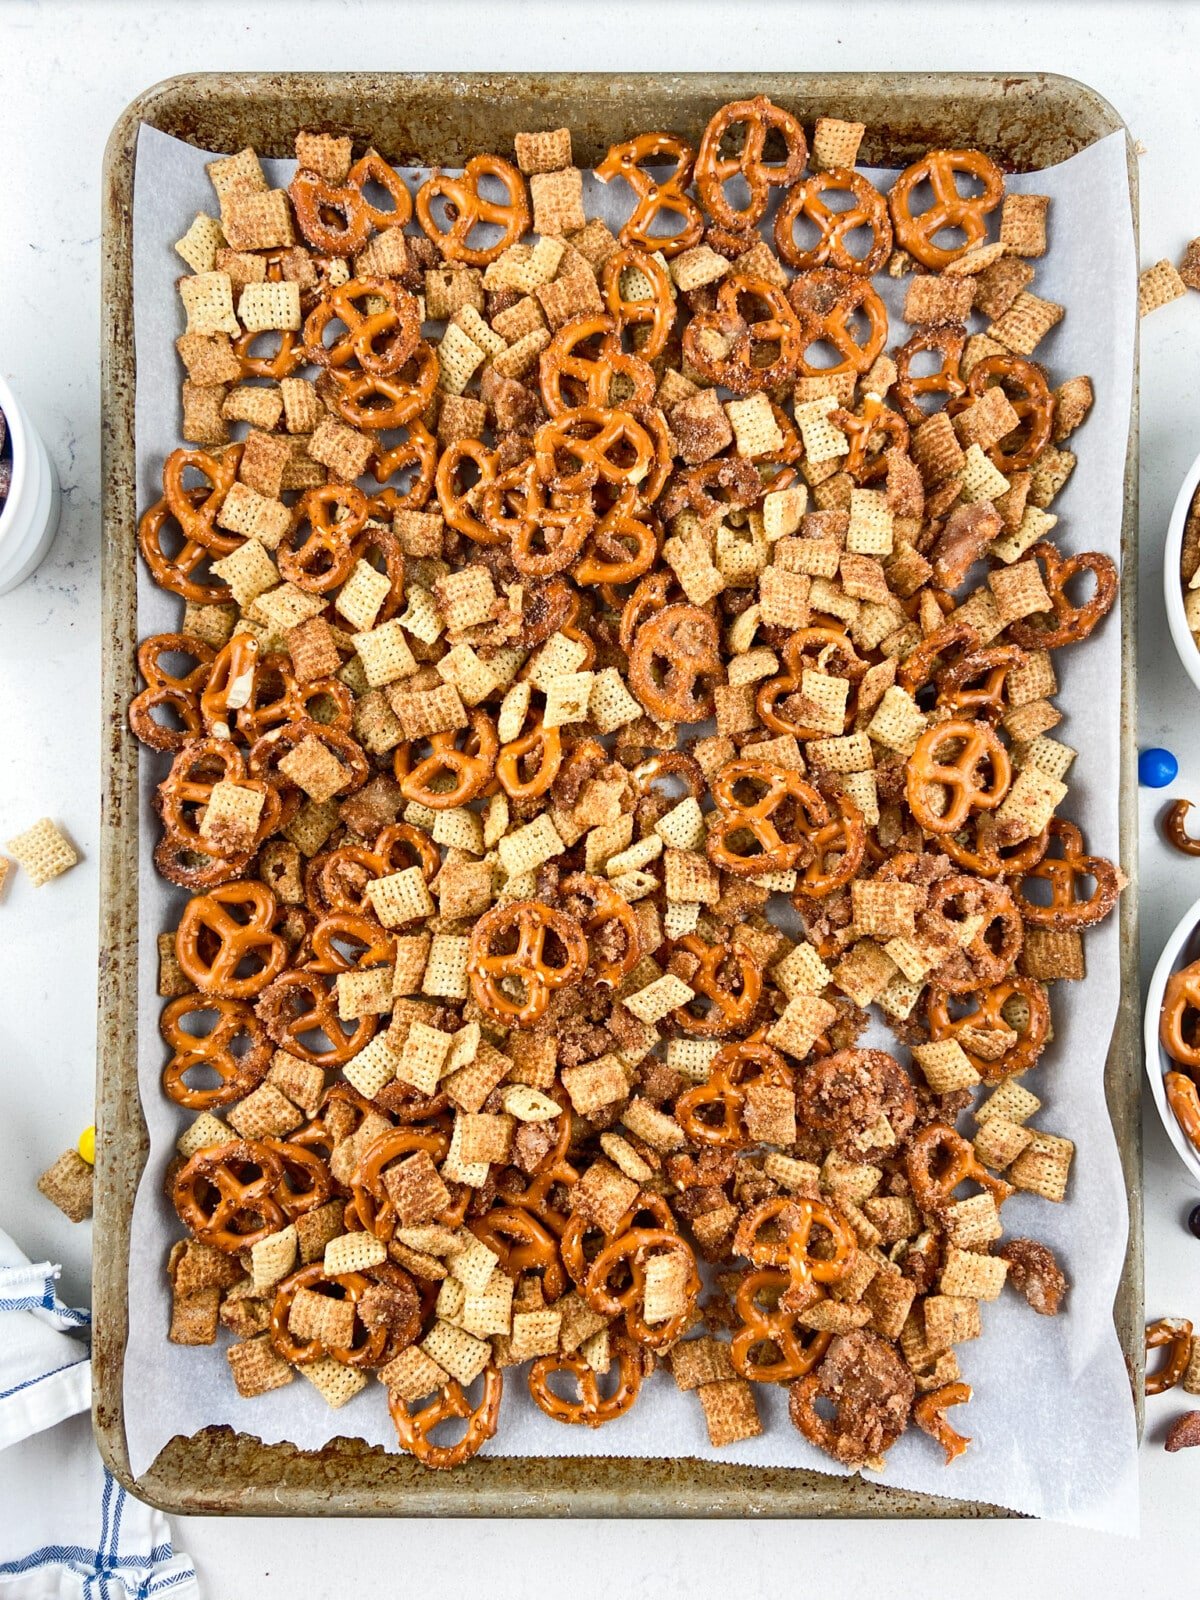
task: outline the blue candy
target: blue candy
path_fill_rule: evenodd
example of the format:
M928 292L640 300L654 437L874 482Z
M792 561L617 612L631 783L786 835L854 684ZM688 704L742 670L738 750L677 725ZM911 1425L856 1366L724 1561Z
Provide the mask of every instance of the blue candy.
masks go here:
M1153 747L1140 751L1138 763L1138 778L1141 785L1152 788L1162 788L1172 783L1178 773L1178 762L1172 751L1159 747Z

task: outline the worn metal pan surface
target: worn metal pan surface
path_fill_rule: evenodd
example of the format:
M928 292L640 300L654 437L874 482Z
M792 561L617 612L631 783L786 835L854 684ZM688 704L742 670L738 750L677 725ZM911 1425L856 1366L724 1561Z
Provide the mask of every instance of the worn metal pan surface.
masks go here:
M148 1149L137 1084L138 761L124 712L136 688L136 502L131 228L136 141L142 122L207 149L233 151L251 143L264 155L288 156L298 127L321 129L371 143L396 165L460 164L478 150L507 148L521 128L570 125L580 164L594 164L611 143L648 127L670 127L695 144L715 107L759 92L785 104L809 124L818 113L866 123L862 160L871 165L903 166L932 145L978 145L1008 170L1037 170L1065 159L1125 125L1100 95L1071 79L1040 74L320 74L221 73L177 77L149 89L128 106L111 134L104 161L102 376L103 434L103 798L94 1315L94 1423L101 1452L116 1477L144 1499L177 1513L424 1515L979 1517L1005 1514L979 1503L922 1495L798 1469L761 1469L701 1461L563 1458L475 1460L453 1474L429 1474L410 1458L342 1439L312 1454L217 1428L170 1442L139 1480L131 1477L123 1423L123 1360L127 1326L127 1265L132 1201ZM1140 1412L1142 1353L1141 1143L1138 1090L1136 884L1121 898L1122 997L1106 1071L1108 1100L1125 1167L1130 1211L1130 1245L1114 1313ZM1122 652L1121 858L1132 875L1136 865L1134 736L1137 497L1135 400L1125 481ZM1130 148L1130 189L1136 222L1137 174Z

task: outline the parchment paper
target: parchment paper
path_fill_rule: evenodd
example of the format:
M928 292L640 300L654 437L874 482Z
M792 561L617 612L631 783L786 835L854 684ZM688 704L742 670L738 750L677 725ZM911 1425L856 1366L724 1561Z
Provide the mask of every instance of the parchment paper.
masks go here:
M1063 1315L1039 1318L1011 1290L983 1308L984 1337L957 1348L964 1377L975 1389L965 1425L975 1443L949 1470L931 1441L912 1428L890 1453L881 1481L918 1491L980 1500L1038 1516L1133 1534L1137 1526L1136 1438L1130 1386L1111 1316L1127 1238L1127 1208L1118 1153L1104 1097L1103 1070L1119 992L1117 925L1115 916L1086 937L1087 978L1054 986L1055 1033L1032 1081L1044 1104L1038 1125L1073 1138L1078 1148L1067 1199L1060 1207L1020 1193L1004 1206L1005 1233L1041 1237L1055 1250L1073 1285ZM178 1348L166 1342L170 1298L163 1264L180 1227L163 1192L163 1171L189 1115L164 1098L159 1083L166 1056L158 1031L156 935L175 926L185 895L156 876L150 855L160 830L149 801L168 759L143 750L140 916L139 1073L152 1148L133 1211L130 1263L130 1334L125 1367L125 1417L132 1469L139 1475L171 1437L219 1424L312 1450L339 1435L396 1448L383 1392L375 1382L336 1412L303 1380L247 1403L237 1396L225 1360L226 1333L213 1348ZM1057 168L1007 179L1011 190L1051 194L1049 255L1037 264L1036 292L1066 306L1066 317L1037 350L1055 383L1084 372L1094 379L1097 403L1072 445L1080 463L1054 508L1060 519L1054 535L1065 550L1101 549L1118 560L1136 319L1136 262L1123 135L1114 134ZM175 284L183 266L171 248L197 210L215 210L203 152L143 126L137 158L134 215L139 510L159 497L163 458L179 443L179 365L172 345L185 323ZM484 1454L689 1457L840 1472L788 1423L785 1388L755 1386L764 1435L718 1452L709 1446L699 1402L660 1371L649 1381L631 1412L597 1432L558 1425L538 1412L516 1370L507 1375L500 1428ZM1120 617L1115 611L1088 642L1056 656L1065 719L1054 734L1079 749L1063 814L1083 822L1091 849L1116 858L1120 675ZM183 603L154 586L140 568L138 636L177 628ZM623 184L602 185L585 177L587 212L619 225L630 203ZM906 280L875 279L889 307L892 346L907 337L901 317ZM286 185L293 163L266 162L272 184ZM894 174L867 173L884 190Z

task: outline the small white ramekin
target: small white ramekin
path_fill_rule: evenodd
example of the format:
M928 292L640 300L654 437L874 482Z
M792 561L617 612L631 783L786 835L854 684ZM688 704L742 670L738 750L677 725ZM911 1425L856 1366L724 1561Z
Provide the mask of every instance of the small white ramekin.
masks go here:
M1169 937L1155 968L1148 987L1144 1019L1144 1049L1146 1068L1155 1104L1169 1139L1183 1161L1196 1185L1200 1188L1200 1155L1181 1128L1167 1100L1164 1078L1172 1063L1159 1038L1160 1013L1167 981L1172 974L1200 956L1200 900L1197 900L1184 915ZM1188 643L1193 642L1185 632Z
M5 416L12 466L10 491L0 506L0 595L9 592L30 576L47 554L58 528L61 505L61 492L57 473L44 444L7 382L0 376L0 410Z
M1180 571L1183 535L1193 497L1200 482L1200 455L1189 470L1178 493L1170 519L1165 543L1163 572L1165 605L1169 628L1180 661L1195 686L1200 690L1200 650L1189 629L1184 610L1184 592Z

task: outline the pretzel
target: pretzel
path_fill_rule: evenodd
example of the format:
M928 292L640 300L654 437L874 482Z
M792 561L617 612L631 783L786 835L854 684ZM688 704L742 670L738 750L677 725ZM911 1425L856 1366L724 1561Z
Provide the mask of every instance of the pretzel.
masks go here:
M284 1173L272 1196L288 1221L293 1221L326 1203L333 1192L333 1180L326 1162L317 1152L287 1139L268 1137L260 1141L279 1157Z
M598 1377L586 1360L577 1355L540 1356L532 1365L528 1380L531 1397L542 1412L553 1420L566 1424L582 1424L594 1429L624 1414L631 1408L639 1393L643 1372L642 1355L630 1339L617 1335L610 1348L618 1369L611 1394L601 1397ZM578 1399L566 1399L551 1386L564 1373L576 1384Z
M281 330L277 332L247 332L232 338L232 349L239 362L242 377L264 378L277 382L294 374L304 361L304 353L300 335L293 330ZM253 354L254 346L262 339L276 340L274 354Z
M673 1235L679 1231L675 1216L666 1200L651 1189L640 1192L631 1205L610 1229L590 1220L579 1209L572 1212L562 1229L560 1240L560 1252L563 1263L572 1281L583 1291L593 1263L606 1244L637 1230L649 1230Z
M834 1338L819 1368L789 1385L789 1416L794 1426L813 1444L852 1468L876 1463L904 1432L916 1387L910 1371L893 1346L864 1328ZM834 1411L829 1419L816 1407L818 1397L829 1401Z
M282 654L259 656L248 676L246 703L234 711L233 724L239 736L255 744L264 735L280 725L305 720L320 720L322 726L349 735L353 724L353 706L350 692L344 683L332 678L310 679L301 683L296 680L290 657ZM213 723L213 731L218 733L221 723Z
M499 1257L501 1268L514 1278L525 1273L540 1273L543 1291L547 1300L552 1302L562 1296L568 1285L555 1234L542 1224L531 1206L494 1206L484 1216L473 1218L468 1225L471 1232Z
M329 368L323 396L345 423L366 430L390 430L423 426L417 421L428 408L436 392L439 369L437 358L431 346L423 341L418 343L411 357L390 377L348 368ZM435 467L429 462L428 473L431 478Z
M317 1338L299 1343L288 1329L288 1319L295 1296L302 1289L320 1293L319 1286L326 1286L342 1292L331 1297L351 1300L356 1306L371 1284L363 1274L355 1272L327 1276L321 1262L314 1262L290 1274L277 1285L272 1304L269 1334L272 1347L281 1358L295 1365L304 1365L328 1356L356 1368L370 1368L381 1364L388 1331L382 1327L367 1330L356 1315L356 1343L348 1347L327 1347Z
M1024 943L1024 924L1022 914L1009 889L1001 883L978 879L961 874L950 874L938 880L929 891L927 914L930 919L942 918L955 929L974 915L983 918L978 930L962 948L962 971L956 976L951 969L954 963L946 963L937 970L936 982L943 991L950 994L970 992L1000 983L1017 959ZM947 917L947 910L958 901L964 910L961 917Z
M436 170L416 195L416 217L423 231L438 247L445 259L478 267L486 266L522 237L532 222L524 179L511 163L493 155L477 155L468 160L460 177L450 177ZM499 237L486 246L471 246L468 241L473 229L482 223L500 228ZM486 199L480 191L481 179L498 181L507 196L503 204ZM444 230L433 216L432 201L442 200L450 226Z
M366 522L368 511L366 496L353 485L328 484L307 491L294 509L291 526L276 554L281 576L309 593L325 594L340 586L348 577L356 559L353 541ZM297 543L297 536L307 525L308 531Z
M214 553L205 543L184 534L165 496L145 510L138 524L138 548L156 584L189 602L200 605L228 603L233 593L225 582L192 577ZM191 508L200 509L206 497L206 490L199 488L184 492ZM173 555L168 555L163 543L164 534L169 530L178 538L179 547Z
M863 486L878 482L885 478L888 470L887 451L893 448L907 452L910 438L909 427L903 416L886 405L881 396L869 392L863 397L858 414L839 407L830 412L830 421L845 434L850 446L848 454L843 458L842 467L858 484Z
M546 1010L551 992L580 978L588 964L588 945L582 929L567 916L538 901L517 901L493 907L476 923L471 935L468 972L472 992L477 1003L493 1020L524 1028L531 1027ZM551 933L563 950L562 961L556 966L546 959L545 940ZM513 999L504 986L506 981L516 980L523 988L523 998ZM515 950L496 950L496 943L515 940Z
M352 165L347 175L346 187L358 190L362 196L366 185L372 183L384 189L393 203L390 209L379 208L363 199L367 217L373 229L382 230L392 227L403 227L411 220L413 212L412 197L401 177L374 149L370 149Z
M955 1038L985 1082L997 1083L1028 1070L1040 1056L1049 1035L1050 1011L1045 990L1037 983L1022 977L1012 977L979 992L975 1009L957 1018L951 1018L946 992L934 984L926 1001L931 1040ZM1018 1030L1003 1017L1004 1008L1016 997L1023 1001L1028 1011L1028 1021ZM990 1047L986 1056L972 1046L971 1034L980 1030L997 1034L997 1047L994 1053ZM961 1036L968 1029L966 1043ZM960 995L955 998L961 1001L967 997Z
M940 686L951 669L947 666L937 667L940 658L959 648L964 648L968 651L978 648L980 641L977 630L967 622L947 623L927 635L905 657L896 674L896 683L913 696L936 676Z
M154 749L175 752L202 730L201 695L208 680L217 652L204 641L183 633L165 633L148 637L138 646L138 669L147 686L130 702L129 726L141 742ZM163 657L175 654L189 658L196 664L174 674L163 663ZM177 728L156 720L153 713L160 708L166 708L182 726Z
M723 1147L741 1147L750 1141L743 1117L746 1092L752 1085L791 1088L793 1077L791 1069L782 1055L771 1046L756 1038L723 1045L714 1057L706 1080L683 1093L676 1099L675 1116L692 1143ZM710 1107L719 1111L719 1121L708 1117Z
M369 520L355 540L356 563L361 560L388 579L389 589L382 599L375 620L379 624L390 620L403 610L406 602L406 558L399 541L391 530Z
M489 528L510 542L510 555L514 566L523 576L546 577L564 571L575 562L595 524L595 514L586 491L576 494L554 493L548 497L531 461L501 472L483 491L480 499L482 518Z
M272 1195L284 1175L280 1158L261 1141L236 1140L199 1150L182 1167L172 1183L171 1200L181 1221L204 1243L231 1255L248 1248L284 1225L283 1213Z
M298 169L287 188L300 230L307 242L321 254L338 257L349 257L361 251L372 230L372 219L360 185L335 186L313 171ZM331 220L331 215L340 219L340 225Z
M634 582L652 567L659 552L659 537L654 526L636 516L637 496L634 487L626 486L620 490L617 500L596 524L587 540L583 554L572 570L572 577L577 585L622 585Z
M631 392L621 403L624 410L638 416L654 404L657 383L653 370L644 359L621 349L616 316L606 314L575 317L558 329L539 360L540 390L547 414L555 418L581 405L607 410L613 403L613 381L618 376L627 381Z
M228 554L242 542L237 536L219 531L216 526L216 518L236 477L242 454L241 444L226 448L219 456L202 449L176 449L165 460L163 470L164 496L171 513L188 540L196 541L218 554ZM199 500L194 489L184 488L184 476L189 472L198 473L208 481Z
M224 781L261 793L265 799L256 834L256 844L272 832L280 820L281 806L278 792L258 775L250 772L246 757L227 740L212 738L189 739L175 755L168 776L157 787L155 803L168 837L173 843L199 855L211 855L199 832L199 815L208 804L215 784Z
M606 184L616 177L626 180L635 195L634 211L621 227L618 236L623 247L637 246L652 252L661 251L668 259L700 242L705 222L699 206L686 192L691 176L694 157L691 148L681 139L668 133L647 133L610 147L603 161L594 169L594 176ZM659 182L642 169L644 163L663 165L670 159L676 163L670 176ZM654 222L665 212L681 219L674 233L652 232Z
M305 358L313 364L330 369L344 368L354 360L362 371L378 379L397 375L417 352L421 342L421 319L416 299L391 279L357 277L326 291L306 317L302 334ZM341 324L345 331L327 345L324 335L333 324ZM384 302L382 309L359 311L359 303L367 299Z
M947 1466L963 1453L971 1442L970 1438L960 1434L947 1421L944 1414L948 1408L969 1402L973 1396L972 1387L964 1382L956 1381L921 1396L916 1401L913 1408L913 1421L943 1447Z
M676 1341L688 1324L692 1307L701 1287L694 1256L687 1242L679 1234L658 1228L632 1228L620 1233L604 1246L591 1264L582 1287L583 1297L597 1314L610 1318L624 1314L626 1330L635 1341L653 1351L663 1351ZM675 1254L685 1259L688 1273L684 1287L685 1308L664 1322L648 1325L641 1311L645 1287L645 1264L648 1256L660 1253ZM629 1279L626 1288L614 1291L612 1279L617 1272Z
M1195 1080L1183 1072L1172 1070L1164 1074L1164 1086L1168 1104L1177 1121L1194 1148L1200 1151L1200 1095Z
M743 757L724 766L713 781L712 794L718 812L709 822L705 848L711 861L721 869L743 877L788 870L811 854L811 831L828 822L829 808L820 793L794 770ZM800 834L798 838L783 838L774 819L778 812L791 813L791 825L786 831ZM758 847L757 851L738 848L741 843L749 846L751 839ZM749 788L757 798L742 799L744 788Z
M198 991L233 999L247 999L256 995L283 970L288 954L284 940L271 929L278 910L275 897L265 885L248 882L235 882L192 898L185 907L176 935L176 951L183 973ZM250 957L258 964L254 973L239 975L239 968ZM215 944L215 948L208 954L205 947Z
M690 723L702 721L711 713L713 702L707 683L723 675L718 627L710 615L690 603L667 606L637 628L629 658L629 685L634 695L651 715L663 721Z
M808 656L815 649L830 669L854 683L867 672L867 664L858 657L850 641L834 629L810 626L791 633L783 647L784 670L761 684L756 695L756 708L762 721L772 732L791 735L798 739L810 739L824 736L822 731L805 722L803 704L797 713L788 711L788 701L794 696L802 696L803 672L816 664ZM847 726L852 722L855 712L854 699L847 696Z
M366 427L402 428L407 437L388 448L377 442L377 449L369 468L378 484L387 486L368 498L370 516L390 521L398 510L418 510L425 506L433 492L439 456L437 442L427 428L415 417L401 421L365 422ZM348 379L344 373L338 381L372 386L387 395L408 394L406 387L385 379L376 380L366 376L359 379ZM411 472L407 489L402 491L387 482L394 477L402 477Z
M646 480L657 455L656 443L643 425L628 411L586 404L552 418L538 429L533 442L536 477L551 491L568 495L583 495L599 482L621 485L639 485ZM560 467L560 452L578 465L574 470Z
M174 998L165 1007L159 1021L162 1036L174 1052L163 1073L163 1089L171 1100L192 1110L207 1110L233 1103L251 1090L266 1071L272 1051L252 1008L238 1001L196 993ZM199 1067L217 1075L217 1085L196 1089L186 1084L186 1074ZM205 1033L189 1033L182 1025L185 1018L211 1014L214 1019ZM233 1047L238 1041L248 1041L248 1049L236 1054Z
M935 150L903 171L893 184L889 198L897 245L927 269L940 271L985 241L987 234L986 216L1000 203L1004 192L1003 176L993 162L978 150ZM924 183L928 183L933 195L933 205L915 217L912 211L914 192ZM965 197L958 192L957 177L961 174L983 185L981 194ZM963 242L950 246L938 246L936 236L947 229L957 229L963 236Z
M927 728L920 736L909 760L906 781L906 800L915 820L926 832L939 835L957 832L973 813L998 808L1007 793L1011 780L1011 765L1007 751L987 722L950 718ZM946 796L945 810L935 811L930 795L930 785L936 785ZM941 752L952 744L959 747L949 759L941 759ZM990 770L990 777L983 774L985 764Z
M730 1359L736 1371L749 1381L767 1383L789 1383L811 1372L825 1354L833 1337L829 1332L805 1329L796 1324L797 1311L784 1311L779 1300L791 1285L788 1273L767 1267L742 1274L733 1305L737 1319L730 1345ZM822 1295L813 1285L813 1299Z
M1028 650L1052 650L1087 639L1099 622L1113 607L1119 588L1119 573L1112 559L1100 552L1085 552L1064 558L1050 542L1040 541L1029 549L1028 556L1041 561L1045 568L1045 586L1051 600L1053 621L1050 625L1039 624L1035 618L1018 619L1009 624L1008 633L1014 642ZM1096 583L1090 598L1076 606L1067 595L1067 586L1081 572L1091 573Z
M817 342L835 350L841 360L831 365L811 365L802 349L797 368L800 375L825 378L844 373L865 373L883 350L887 338L888 320L885 305L866 277L828 267L818 267L794 279L787 297L806 330L805 348ZM861 341L856 335L860 317L865 324Z
M976 814L959 834L942 836L939 841L941 847L955 864L981 878L992 879L997 877L1022 875L1042 858L1048 846L1050 837L1049 828L1015 846L1002 846L999 837L999 828L993 813L983 812Z
M205 732L221 739L229 739L237 722L237 713L249 700L261 647L258 640L247 634L238 632L215 655L199 700L200 717Z
M395 1208L383 1181L384 1170L393 1162L420 1151L427 1152L435 1162L442 1162L449 1148L449 1136L440 1129L417 1129L407 1127L391 1130L380 1135L361 1154L351 1180L355 1209L364 1229L385 1242L390 1241L396 1231L397 1219Z
M1147 1396L1160 1394L1176 1386L1186 1371L1191 1353L1193 1328L1190 1320L1182 1318L1162 1318L1148 1324L1145 1333L1145 1347L1148 1354L1150 1350L1167 1347L1168 1358L1156 1372L1146 1374L1144 1389Z
M498 1368L489 1364L482 1373L483 1393L479 1405L473 1408L462 1387L456 1380L450 1379L438 1390L436 1398L415 1412L394 1390L389 1392L389 1409L401 1447L427 1468L435 1470L452 1469L473 1458L485 1442L494 1436L498 1424L503 1378ZM462 1437L455 1445L435 1445L430 1437L439 1426L452 1419L462 1420L467 1424Z
M597 986L616 987L635 967L641 954L642 944L637 917L629 903L605 879L577 871L564 878L559 887L560 901L583 930L589 944L589 969ZM614 953L612 933L618 929L620 949Z
M793 380L803 369L804 349L821 335L815 317L799 315L782 290L762 278L734 269L717 284L715 308L695 315L684 330L683 347L685 357L707 381L724 386L739 395L776 388ZM760 314L748 314L743 303L749 302L751 311L761 307Z
M495 775L504 791L513 799L531 799L545 794L553 783L562 764L563 752L559 727L545 728L542 716L537 714L525 732L500 747L495 764Z
M999 719L1005 708L1004 693L1009 673L1024 659L1024 652L1017 645L996 645L966 652L944 670L940 676L937 703L957 715L994 722Z
M1074 823L1055 817L1049 821L1046 836L1048 846L1055 840L1061 841L1062 856L1052 856L1046 850L1038 861L1010 879L1021 916L1028 925L1055 929L1077 929L1096 925L1106 917L1115 905L1122 883L1121 875L1111 861L1086 853L1082 834ZM1050 903L1040 904L1029 900L1023 892L1024 882L1032 878L1050 884ZM1090 895L1082 899L1077 896L1077 884L1089 878L1094 886Z
M726 229L743 231L754 227L767 211L770 187L789 187L800 177L808 153L804 131L797 119L762 95L725 105L708 122L695 161L694 174L701 201L714 222ZM763 153L769 131L780 135L785 147L785 160L777 165L763 161ZM745 127L744 142L738 156L721 156L721 145L726 134L734 127ZM747 203L740 208L733 206L725 194L725 183L740 176L749 195Z
M926 420L928 414L920 403L921 397L944 394L949 402L963 395L967 386L960 373L960 363L966 343L965 329L955 323L918 329L895 354L897 377L892 389L905 419L914 429ZM917 358L930 351L936 352L942 357L938 370L917 376L912 371Z
M483 488L494 478L498 470L496 453L477 439L458 439L441 454L435 480L435 487L441 511L448 525L480 545L499 545L505 542L503 536L494 534L476 515L477 503ZM467 464L477 476L474 485L460 487L460 475Z
M1163 818L1162 828L1166 840L1183 854L1191 856L1200 855L1200 841L1187 833L1186 818L1193 803L1186 799L1179 799L1172 803Z
M694 758L681 750L673 750L654 755L640 762L632 768L631 775L643 797L656 791L654 787L660 781L676 779L681 781L688 795L696 799L702 798L706 788L706 781L702 770Z
M987 454L999 471L1006 475L1028 468L1050 441L1053 422L1054 401L1043 373L1035 363L1014 354L1000 354L983 358L972 367L965 394L947 405L948 415L956 415L994 386L1000 386L1022 422L1020 427L987 450Z
M734 934L729 940L707 945L698 935L688 934L676 942L675 948L686 952L698 962L687 981L699 996L711 1003L701 1016L690 1009L691 1001L672 1012L673 1019L685 1033L703 1037L727 1037L746 1032L754 1024L763 987L763 967L749 948Z
M1196 1037L1196 1022L1188 1014L1200 1011L1200 962L1194 962L1170 974L1165 985L1160 1018L1160 1039L1168 1055L1179 1065L1190 1070L1200 1070L1200 1041Z
M661 354L667 343L675 318L674 295L667 269L652 253L626 245L610 255L603 265L600 281L602 296L607 311L614 320L619 334L646 328L647 332L637 343L639 355L648 362ZM634 272L649 284L651 292L648 298L626 298L621 279L626 272Z
M406 742L397 746L393 762L396 779L405 798L436 810L452 809L466 804L483 792L492 779L499 750L499 744L491 718L479 708L469 711L469 728L437 732L428 738L429 754L414 763L414 743ZM447 776L452 784L448 789L441 786Z
M853 1267L858 1248L852 1228L840 1212L820 1201L774 1196L753 1206L744 1213L734 1237L734 1249L757 1266L786 1269L790 1283L780 1307L786 1310L803 1309L803 1305L787 1303L793 1290L802 1291L795 1298L802 1303L807 1297L803 1291L811 1284L829 1285L839 1283ZM810 1247L814 1227L824 1230L833 1253L814 1255ZM763 1231L775 1227L776 1238Z
M810 857L799 869L799 881L792 901L803 914L806 901L825 899L855 878L866 852L867 836L862 815L849 797L839 793L834 796L837 813L807 830Z
M1009 1184L990 1173L979 1163L972 1144L945 1123L931 1122L914 1135L905 1157L905 1167L914 1201L922 1213L935 1219L942 1217L953 1199L954 1192L964 1181L971 1180L988 1192L998 1207L1014 1192Z
M284 972L262 991L256 1005L257 1016L271 1038L281 1048L305 1062L328 1069L344 1065L365 1047L376 1031L376 1018L371 1014L354 1019L352 1032L345 1032L339 1019L335 989L322 974L294 970ZM327 1049L306 1041L306 1035L323 1033L329 1042Z
M892 248L892 229L886 200L863 175L849 168L832 168L812 174L791 187L775 216L774 233L776 249L785 262L799 273L826 266L867 277L884 267ZM801 216L818 231L817 241L804 249L795 240L795 224ZM870 244L863 256L854 255L847 238L860 228L870 229ZM841 210L830 209L823 197L827 193L851 195L853 204Z

